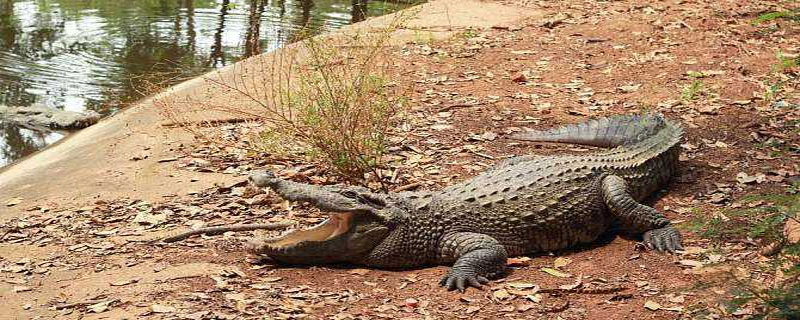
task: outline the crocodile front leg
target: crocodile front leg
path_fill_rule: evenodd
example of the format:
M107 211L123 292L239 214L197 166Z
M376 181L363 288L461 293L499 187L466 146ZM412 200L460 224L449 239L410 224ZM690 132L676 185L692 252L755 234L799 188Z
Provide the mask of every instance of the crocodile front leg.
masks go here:
M440 285L444 286L451 290L457 289L462 292L469 286L480 288L482 284L488 283L488 278L501 275L505 270L507 258L507 253L505 249L496 239L484 234L468 232L455 232L444 236L440 245L440 256L443 262L456 261L446 276L442 278Z
M682 238L679 232L670 225L670 221L663 215L651 207L643 205L637 202L629 193L624 179L618 176L611 175L604 178L602 182L602 192L605 203L613 214L617 217L626 231L638 234L643 234L643 238L645 243L649 248L664 251L675 252L675 250L682 250Z

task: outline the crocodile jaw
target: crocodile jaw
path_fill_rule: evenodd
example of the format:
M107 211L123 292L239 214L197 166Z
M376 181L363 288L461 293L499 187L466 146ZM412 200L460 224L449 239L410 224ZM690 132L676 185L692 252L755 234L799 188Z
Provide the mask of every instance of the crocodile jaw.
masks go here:
M344 234L350 229L352 220L353 213L332 213L330 217L321 223L308 229L296 230L292 230L281 236L264 240L264 244L267 248L265 254L278 253L289 251L303 243L310 242L323 242Z
M251 251L257 254L265 255L275 261L292 264L314 264L348 262L360 262L389 234L389 229L377 218L367 214L356 212L347 212L343 213L332 213L327 220L309 229L291 231L279 237L255 240L251 242L250 247Z

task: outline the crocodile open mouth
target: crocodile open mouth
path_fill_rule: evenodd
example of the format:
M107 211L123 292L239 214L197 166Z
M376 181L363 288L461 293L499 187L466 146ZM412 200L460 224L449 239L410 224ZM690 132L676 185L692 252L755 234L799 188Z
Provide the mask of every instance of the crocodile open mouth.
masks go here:
M332 239L345 233L351 228L354 213L331 213L328 219L317 225L308 229L298 229L290 231L284 235L267 240L266 243L272 250L280 250L290 248L305 242L323 242Z

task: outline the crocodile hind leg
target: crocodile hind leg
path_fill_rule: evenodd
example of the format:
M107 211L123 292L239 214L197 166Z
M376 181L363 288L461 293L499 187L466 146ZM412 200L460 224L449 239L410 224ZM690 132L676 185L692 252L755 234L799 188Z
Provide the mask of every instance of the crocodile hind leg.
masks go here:
M670 221L663 215L651 207L640 204L630 195L624 179L618 176L611 175L606 177L602 180L602 193L605 203L610 210L619 220L626 231L637 234L643 234L644 243L650 248L665 251L674 252L683 249L681 244L682 240L681 234L675 228L670 225Z
M468 232L455 232L443 237L440 247L440 256L443 261L448 262L455 260L453 267L441 280L440 285L444 286L451 290L457 289L462 292L469 286L480 288L482 284L488 283L488 278L501 275L505 270L507 258L507 253L505 249L496 239L484 234Z

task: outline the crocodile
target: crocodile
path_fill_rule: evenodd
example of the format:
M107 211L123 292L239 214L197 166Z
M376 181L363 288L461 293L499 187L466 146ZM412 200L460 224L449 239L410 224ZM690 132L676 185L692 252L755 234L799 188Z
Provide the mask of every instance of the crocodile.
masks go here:
M566 143L607 148L586 154L545 156L526 155L508 158L480 175L436 191L372 192L364 187L339 185L317 186L285 180L268 171L253 171L248 180L256 186L270 188L283 199L306 202L330 214L325 221L309 229L294 230L277 237L256 236L246 246L253 254L264 255L279 263L300 264L349 263L387 269L408 268L435 264L452 266L439 283L449 290L480 287L491 279L505 274L508 257L539 252L547 252L592 242L614 224L623 232L640 236L648 248L663 252L681 250L682 237L667 217L641 201L665 186L676 172L683 130L680 124L657 113L612 116L548 130L532 130L512 135L512 139L539 142Z

